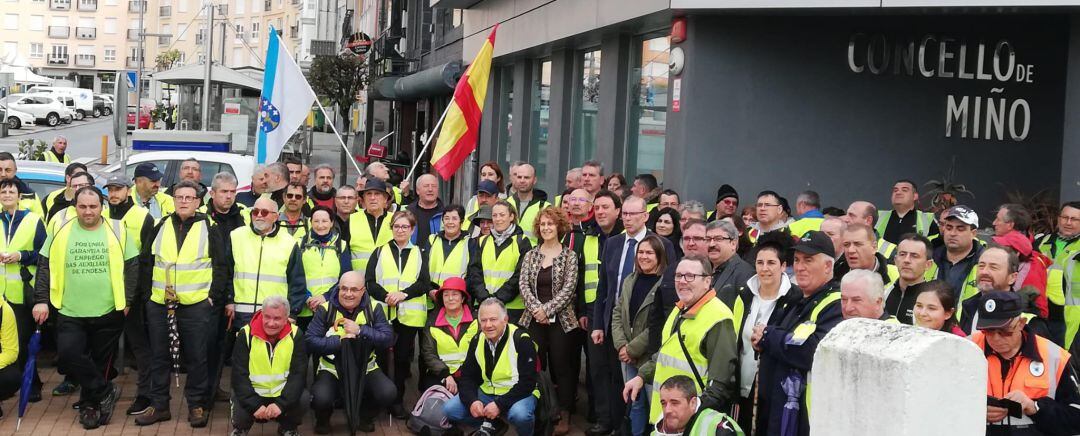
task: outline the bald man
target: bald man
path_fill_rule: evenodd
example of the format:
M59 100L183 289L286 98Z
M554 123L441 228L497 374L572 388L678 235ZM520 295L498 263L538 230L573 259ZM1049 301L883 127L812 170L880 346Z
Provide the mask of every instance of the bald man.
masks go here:
M851 203L842 219L846 225L857 224L864 224L874 229L878 215L877 209L871 202L858 200ZM891 261L897 245L884 240L880 236L876 234L877 242L876 251L886 259Z
M425 251L428 247L429 241L428 235L438 233L441 229L441 222L444 209L444 205L439 196L439 186L437 177L431 174L424 174L417 178L415 187L416 197L415 201L407 205L407 210L413 213L418 221L411 241Z
M533 223L539 211L551 205L548 201L548 196L546 192L535 188L536 181L535 170L531 164L523 164L515 169L512 182L515 193L506 199L516 208L518 223L525 235L534 240Z

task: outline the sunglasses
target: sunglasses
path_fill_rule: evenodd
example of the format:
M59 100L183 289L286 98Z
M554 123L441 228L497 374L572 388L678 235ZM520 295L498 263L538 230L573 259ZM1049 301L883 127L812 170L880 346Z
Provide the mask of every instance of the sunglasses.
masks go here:
M295 200L299 200L304 198L304 194L287 194L285 195L286 199Z
M268 209L257 208L253 208L251 213L253 217L259 217L259 218L268 216L275 213L276 212Z

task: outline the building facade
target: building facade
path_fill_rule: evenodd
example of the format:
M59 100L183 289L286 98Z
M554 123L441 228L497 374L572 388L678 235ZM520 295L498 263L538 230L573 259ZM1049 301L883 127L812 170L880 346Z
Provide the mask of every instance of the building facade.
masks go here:
M893 182L904 177L921 184L953 172L953 182L965 184L976 197L959 199L986 213L1013 191L1030 195L1043 190L1063 200L1080 198L1080 125L1072 121L1080 103L1080 2L1063 2L1063 8L1026 7L1023 1L1002 9L1000 1L842 0L804 1L782 0L437 0L433 7L463 8L463 60L469 62L496 23L500 24L476 162L525 160L535 164L542 189L560 192L565 171L593 157L604 162L608 173L653 174L667 187L710 205L720 184L733 183L747 205L760 190L773 189L793 200L802 189L818 190L827 205L843 206L862 198L886 207Z

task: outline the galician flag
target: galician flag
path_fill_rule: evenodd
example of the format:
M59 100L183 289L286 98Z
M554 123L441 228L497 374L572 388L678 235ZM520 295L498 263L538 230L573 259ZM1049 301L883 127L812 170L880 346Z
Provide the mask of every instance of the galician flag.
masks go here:
M289 55L276 30L271 25L268 33L270 37L265 62L265 68L260 103L256 155L256 162L260 164L276 161L288 140L307 117L316 96L294 59Z
M483 46L455 87L454 95L449 107L430 161L433 166L443 179L447 180L454 174L470 153L476 149L479 133L479 127L486 95L497 28L496 24Z

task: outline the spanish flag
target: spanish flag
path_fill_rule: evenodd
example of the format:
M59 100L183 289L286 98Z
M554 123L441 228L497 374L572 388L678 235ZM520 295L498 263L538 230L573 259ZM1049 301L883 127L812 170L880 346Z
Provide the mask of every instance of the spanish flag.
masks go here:
M499 24L496 24L483 46L457 84L434 150L430 162L444 180L448 180L454 174L470 153L474 151L477 145L479 134L479 127L487 90L496 33Z

